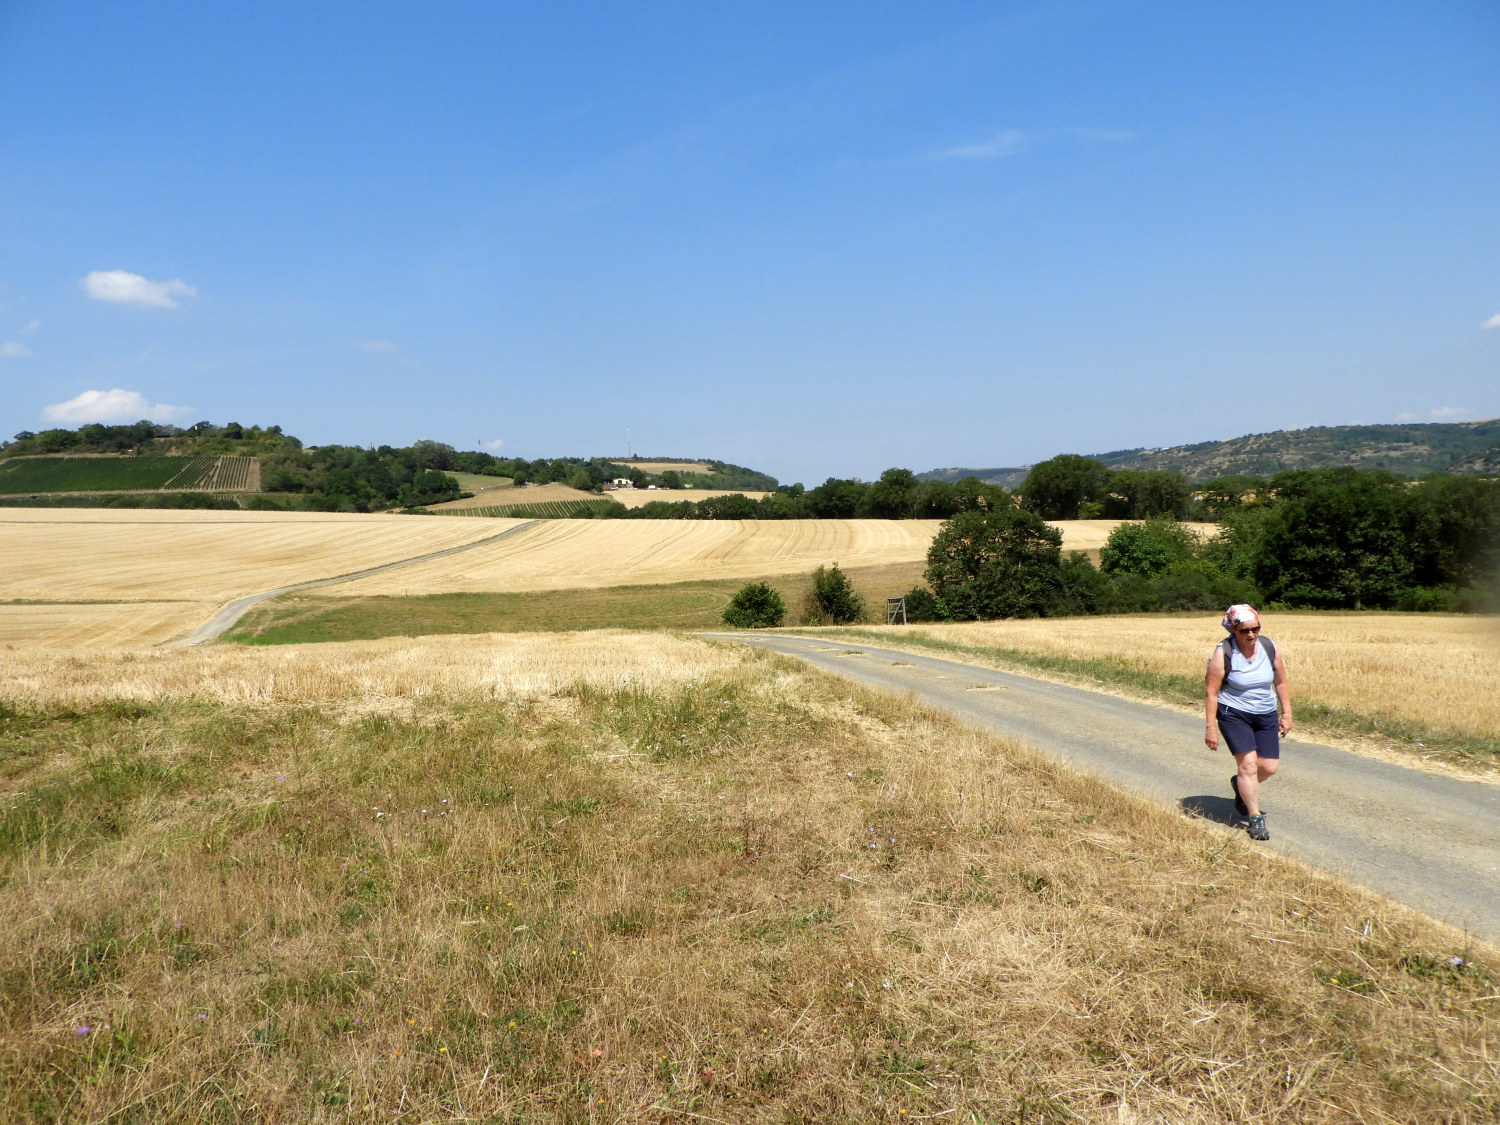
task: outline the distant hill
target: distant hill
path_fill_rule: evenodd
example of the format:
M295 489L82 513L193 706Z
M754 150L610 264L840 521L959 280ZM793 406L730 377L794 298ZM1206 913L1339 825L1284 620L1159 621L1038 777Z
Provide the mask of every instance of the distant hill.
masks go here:
M1157 449L1136 448L1089 455L1116 470L1173 470L1198 483L1233 474L1267 477L1285 470L1345 466L1366 469L1383 468L1402 476L1415 477L1435 471L1493 475L1500 464L1500 419L1467 422L1318 427L1250 435L1232 439ZM921 480L954 481L970 476L1011 489L1018 487L1030 470L1030 465L993 468L943 468L917 474Z

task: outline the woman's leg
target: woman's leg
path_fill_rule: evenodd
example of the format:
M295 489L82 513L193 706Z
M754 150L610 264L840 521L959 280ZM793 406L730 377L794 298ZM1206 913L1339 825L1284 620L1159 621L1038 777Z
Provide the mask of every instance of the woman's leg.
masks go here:
M1275 774L1279 766L1280 758L1280 745L1277 727L1277 717L1275 713L1256 717L1253 724L1256 744L1256 764L1257 780L1262 783Z
M1261 761L1254 750L1234 754L1237 765L1237 784L1239 796L1246 806L1250 816L1259 815L1258 795L1259 781L1274 772L1275 762L1270 760L1266 762L1273 768L1268 772L1263 774Z

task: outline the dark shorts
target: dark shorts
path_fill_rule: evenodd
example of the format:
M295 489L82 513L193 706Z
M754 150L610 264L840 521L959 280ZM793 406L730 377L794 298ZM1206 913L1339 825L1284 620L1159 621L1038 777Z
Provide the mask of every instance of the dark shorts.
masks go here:
M1259 714L1246 712L1220 703L1216 713L1217 725L1232 754L1237 755L1253 751L1261 758L1279 759L1279 717L1276 711Z

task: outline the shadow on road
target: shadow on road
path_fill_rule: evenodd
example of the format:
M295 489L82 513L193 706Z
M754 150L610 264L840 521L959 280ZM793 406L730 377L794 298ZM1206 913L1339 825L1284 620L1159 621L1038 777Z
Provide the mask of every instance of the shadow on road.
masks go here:
M1230 826L1235 826L1244 822L1245 818L1236 812L1233 799L1214 795L1198 795L1181 798L1178 803L1180 809L1186 814Z

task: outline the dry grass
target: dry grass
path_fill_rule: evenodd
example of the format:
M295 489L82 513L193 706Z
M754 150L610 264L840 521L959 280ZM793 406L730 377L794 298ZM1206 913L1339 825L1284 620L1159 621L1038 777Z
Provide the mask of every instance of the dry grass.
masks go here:
M1500 739L1500 693L1494 689L1495 669L1500 660L1500 621L1492 617L1427 614L1359 613L1268 613L1263 621L1288 666L1295 715L1298 700L1314 699L1328 706L1470 738ZM965 646L988 646L1088 660L1101 658L1148 671L1198 676L1213 647L1225 637L1213 614L1001 621L946 625L926 624L905 627L911 633ZM877 631L899 638L902 627L880 627Z
M693 489L672 490L620 489L605 493L608 497L628 508L637 508L653 502L679 503L684 501L695 502L714 497L739 494L757 502L771 493L763 491Z
M0 1113L14 1121L569 1121L1345 1122L1488 1121L1500 1110L1494 961L1446 929L940 717L763 655L669 637L592 634L50 658L21 654L0 767L8 799L0 852L8 909L0 920Z

